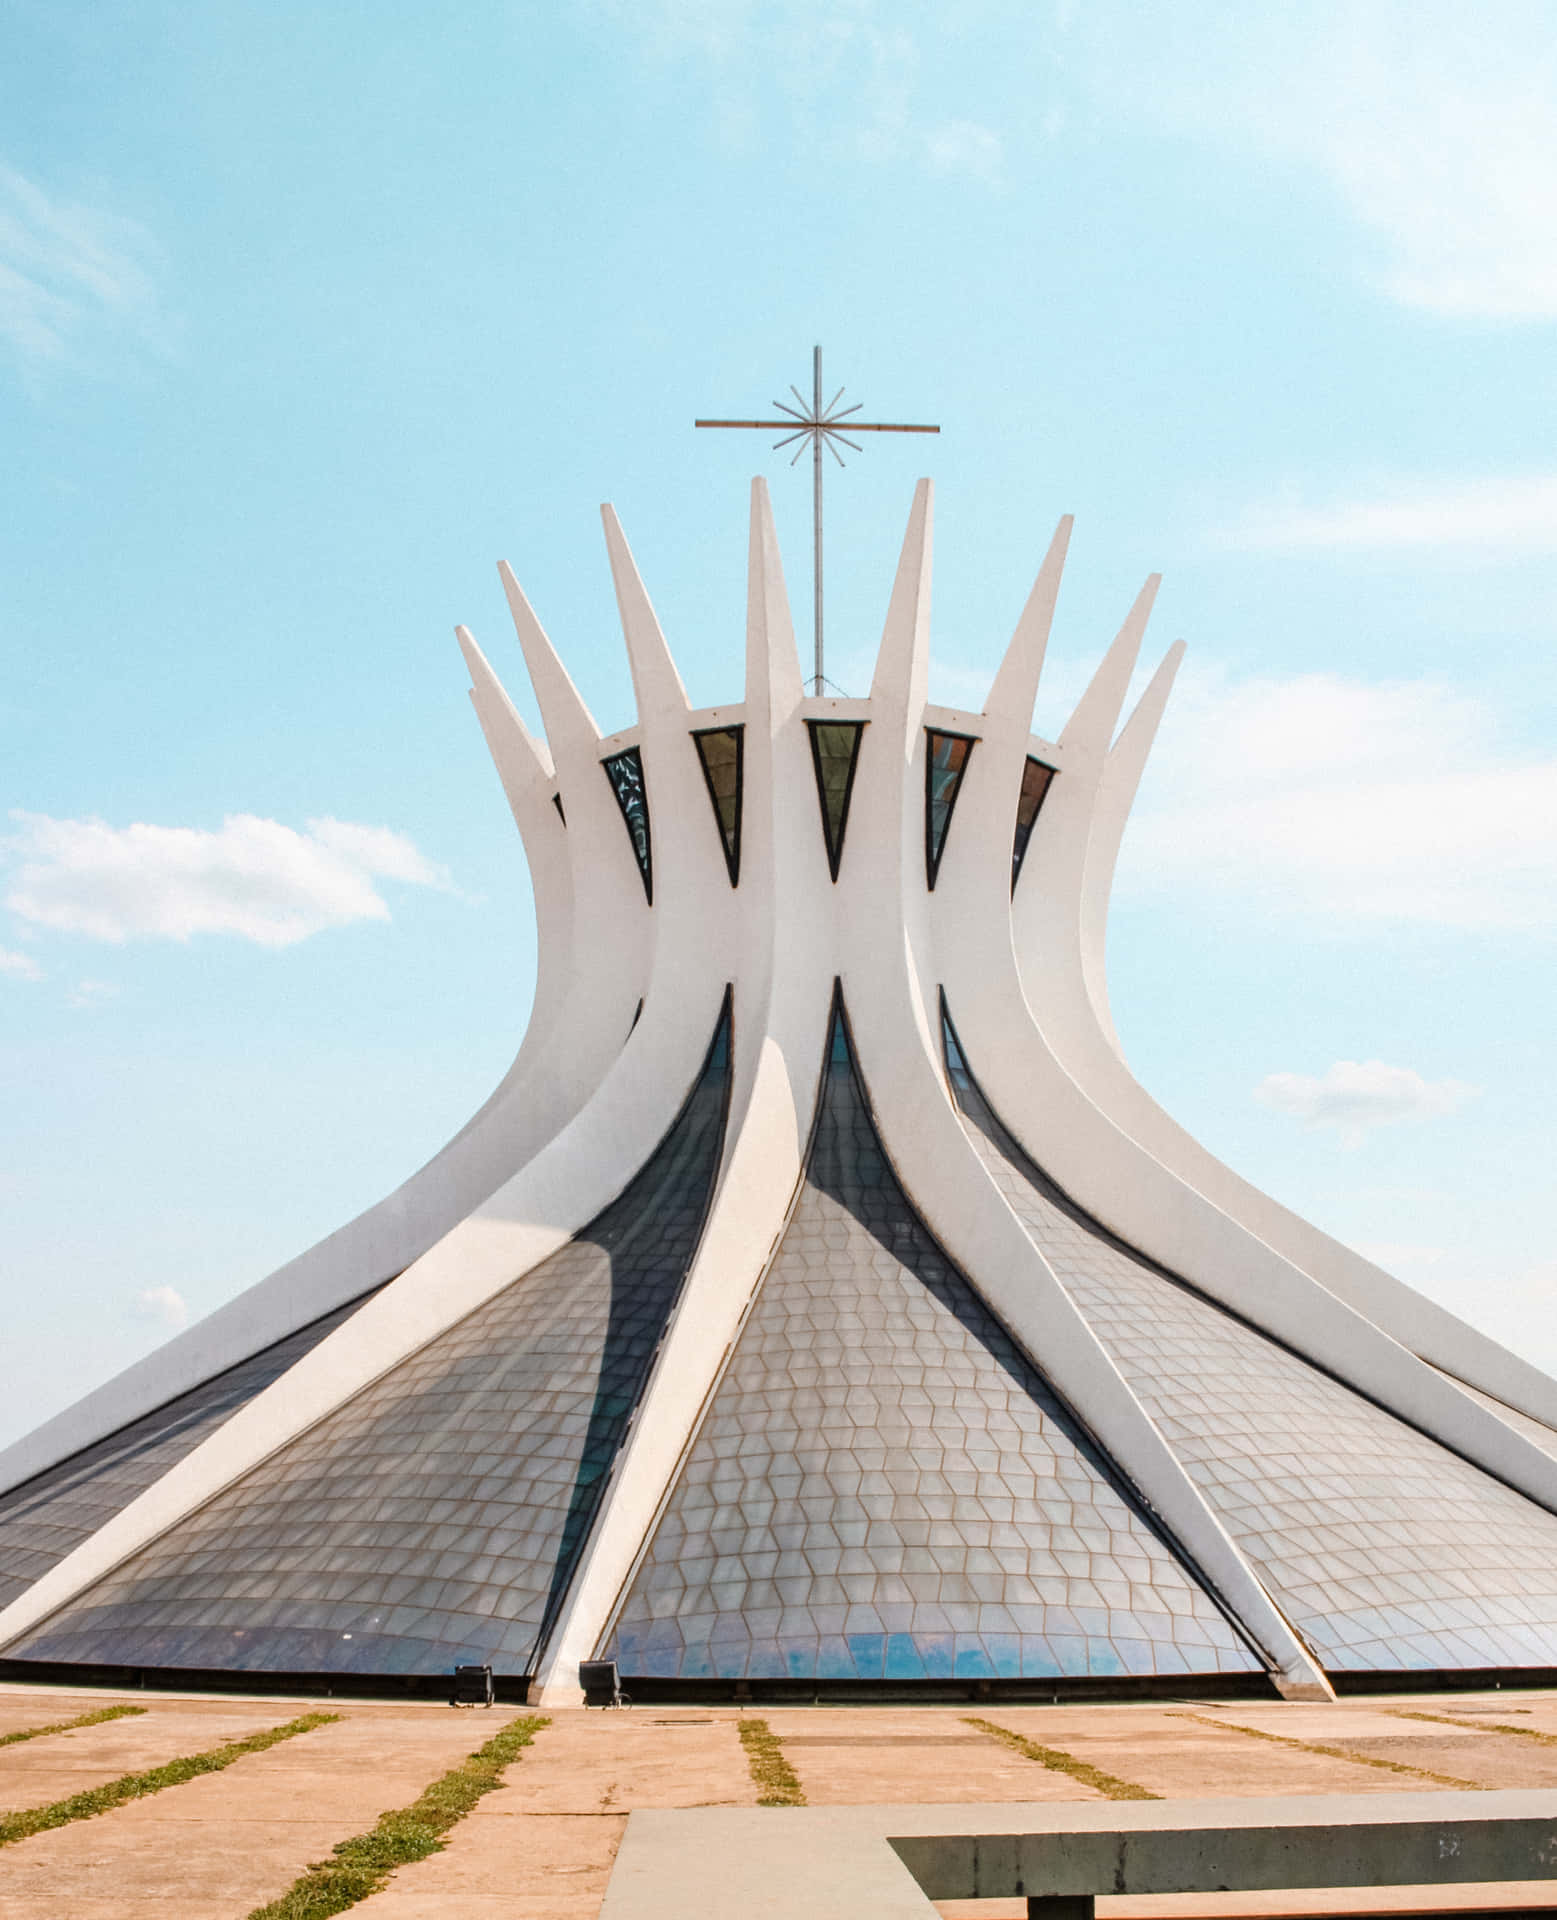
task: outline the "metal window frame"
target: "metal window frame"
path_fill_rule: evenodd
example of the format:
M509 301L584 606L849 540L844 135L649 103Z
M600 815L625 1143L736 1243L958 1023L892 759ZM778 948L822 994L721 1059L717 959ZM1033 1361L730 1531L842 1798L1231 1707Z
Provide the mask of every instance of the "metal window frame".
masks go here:
M865 730L869 724L869 720L808 718L807 725L824 840L832 883L837 884L848 819ZM829 829L827 803L821 755L819 750L817 728L824 727L853 727L855 736L839 812L836 847Z
M606 776L624 822L635 862L639 868L648 905L653 906L652 818L648 801L646 773L641 746L631 745L602 759L599 763ZM633 822L613 769L623 762L635 762L643 803L645 841L643 857L639 858Z
M1031 821L1027 826L1026 835L1018 845L1016 837L1022 833L1019 813L1013 828L1013 858L1011 884L1011 894L1014 898L1016 886L1043 809L1059 770L1029 753L1024 760L1023 775L1024 783L1028 766L1037 767L1047 772L1049 776L1041 793ZM1017 802L1020 808L1020 789Z
M744 790L744 723L692 730L691 735L714 813L716 828L732 888L739 885L743 822ZM713 778L701 742L712 735L733 735L735 742L735 802L733 836L733 849L726 840Z
M973 748L979 743L980 736L974 736L948 729L925 726L924 731L926 744L925 759L925 795L924 838L927 891L934 890L961 787L971 760ZM963 741L969 748L959 769L947 804L945 825L939 850L935 849L932 823L933 815L934 783L933 743L940 740Z

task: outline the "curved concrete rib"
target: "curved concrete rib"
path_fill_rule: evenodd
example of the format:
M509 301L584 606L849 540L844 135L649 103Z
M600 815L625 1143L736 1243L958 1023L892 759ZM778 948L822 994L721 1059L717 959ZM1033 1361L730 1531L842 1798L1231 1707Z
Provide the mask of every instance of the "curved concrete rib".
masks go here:
M1 1612L0 1649L25 1633L193 1511L555 1252L617 1197L651 1156L678 1111L701 1064L721 1008L722 990L710 1000L689 992L686 1029L640 1027L583 1110L533 1161L398 1277ZM691 1039L693 1019L700 1022L700 1039Z
M1094 778L1092 804L1081 794L1067 795L1068 807L1040 817L1039 835L1047 833L1043 888L1019 889L1015 936L1028 1003L1045 1009L1045 1028L1061 1061L1111 1119L1145 1151L1281 1256L1422 1359L1548 1425L1557 1424L1557 1382L1281 1205L1218 1160L1157 1104L1130 1072L1115 1034L1106 985L1105 946L1108 907L1122 834L1183 652L1180 641L1170 651ZM1081 862L1053 855L1054 839L1066 831L1061 812L1073 820L1085 812L1091 821Z
M1009 730L1014 726L1025 744L1030 726L1074 523L1072 515L1061 517L1003 659L996 673L986 704L986 716Z
M1557 1463L1274 1250L1139 1145L1066 1069L1062 1049L1075 1043L1085 996L1080 986L1078 917L1086 844L1101 764L1085 750L1106 738L1104 714L1126 682L1121 660L1106 698L1089 690L1087 726L1066 728L1072 750L1041 813L1011 913L1036 925L1045 953L1062 945L1073 961L1073 991L1057 1005L1034 1006L1024 993L1008 921L998 936L987 905L1002 881L1000 796L972 755L959 804L972 814L955 881L934 894L940 976L954 1005L969 1007L964 1040L976 1058L987 1059L986 1093L1026 1152L1089 1212L1114 1233L1359 1391L1544 1506L1557 1511ZM1065 1041L1050 1043L1050 1025L1064 1022ZM1044 886L1028 888L1035 855ZM1095 1048L1113 1057L1094 1022ZM1065 902L1063 910L1032 903Z
M532 877L537 917L537 982L530 1018L518 1054L488 1099L440 1151L385 1198L0 1454L0 1492L17 1485L402 1272L529 1159L578 1109L624 1041L643 986L627 950L615 945L593 969L575 966L573 851L550 799L552 768L545 746L533 739L467 628L455 630L472 679L471 698L525 847Z
M1329 1693L1322 1675L1216 1519L988 1174L962 1130L940 1072L925 976L915 958L931 944L917 834L923 787L923 719L927 661L930 504L927 488L912 517L876 671L872 705L885 738L870 782L860 796L862 830L883 850L892 843L883 830L893 819L904 821L897 860L872 863L868 909L849 916L840 972L861 1069L885 1151L932 1232L1032 1359L1167 1524L1289 1685ZM958 936L978 947L989 924L1009 925L1003 898L998 920L960 928Z
M916 488L868 700L805 698L766 487L753 483L748 558L745 703L694 713L614 511L602 512L639 719L607 745L506 564L502 582L545 720L549 746L532 739L479 646L459 628L476 711L532 863L541 949L532 1029L498 1091L435 1161L388 1201L0 1460L43 1465L213 1373L213 1352L233 1362L383 1278L390 1283L0 1614L0 1645L8 1644L558 1249L621 1194L653 1154L698 1075L728 990L734 1007L727 1135L697 1250L541 1660L535 1687L545 1701L577 1699L572 1667L602 1644L790 1213L815 1108L836 979L884 1151L926 1225L1291 1691L1326 1694L1325 1677L1114 1362L965 1129L942 1072L938 1001L944 987L990 1103L1027 1154L1107 1230L1307 1360L1537 1503L1557 1512L1557 1459L1425 1360L1557 1428L1557 1387L1248 1188L1171 1124L1130 1077L1112 1035L1104 973L1106 911L1119 840L1182 649L1172 649L1123 731L1113 738L1157 585L1150 578L1055 746L1033 741L1030 718L1071 527L1062 519L1022 613L965 765L933 893L924 870L933 488ZM837 883L823 841L808 724L825 719L866 722ZM734 885L692 731L743 728L741 857ZM653 907L602 757L634 746L641 756L653 855ZM1028 753L1056 767L1013 898L1011 836Z
M1182 639L1170 647L1107 756L1098 786L1092 828L1087 841L1078 914L1083 981L1095 1018L1116 1053L1123 1057L1112 1021L1107 992L1105 955L1108 910L1119 847L1145 764L1186 648Z
M742 881L748 911L740 923L731 1107L724 1160L710 1212L676 1312L563 1613L545 1654L531 1697L545 1704L577 1700L576 1669L602 1639L767 1262L796 1190L821 1061L827 1010L807 988L824 959L804 929L816 926L832 890L827 867L810 856L809 819L774 798L810 776L799 668L767 490L754 482L749 543Z

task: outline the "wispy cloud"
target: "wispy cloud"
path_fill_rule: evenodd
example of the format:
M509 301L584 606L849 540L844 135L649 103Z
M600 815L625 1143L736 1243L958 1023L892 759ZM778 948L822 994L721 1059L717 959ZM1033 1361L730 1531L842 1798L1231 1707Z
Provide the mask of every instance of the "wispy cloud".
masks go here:
M1549 551L1557 541L1557 474L1535 474L1449 483L1405 483L1373 495L1321 506L1292 502L1255 510L1217 534L1218 544L1243 549L1369 549L1410 548Z
M1359 1148L1370 1129L1407 1120L1422 1120L1452 1113L1478 1092L1476 1088L1454 1080L1429 1082L1416 1072L1373 1061L1337 1061L1318 1077L1285 1072L1268 1075L1254 1090L1259 1103L1301 1120L1311 1129L1334 1129L1344 1147Z
M132 1308L137 1317L174 1329L182 1328L188 1322L188 1308L183 1296L172 1285L159 1285L136 1292Z
M157 252L146 229L123 216L54 192L0 161L0 338L28 365L82 362L105 329L129 334L144 342L160 342L164 329L151 267Z
M311 821L304 832L251 815L229 816L218 831L136 824L118 829L96 819L61 819L17 811L16 830L0 850L14 865L5 905L32 925L115 943L140 938L187 940L197 933L229 933L273 948L293 944L326 927L389 918L389 909L375 883L382 880L447 889L448 874L423 856L408 837L389 829L327 819Z
M66 1003L71 1009L79 1011L92 1011L118 997L119 989L112 983L96 979L89 978L79 980L66 996Z
M1196 0L1166 9L1137 0L1097 0L1074 14L1069 37L1099 113L1194 140L1233 147L1323 179L1374 245L1367 273L1391 298L1440 313L1519 320L1557 317L1557 16L1542 0L1489 0L1474 12L1453 0L1298 0L1280 8L1227 9Z
M43 976L40 966L32 956L24 952L0 948L0 976L30 981L40 980Z
M1512 751L1503 744L1496 716L1485 703L1439 683L1421 680L1368 684L1326 674L1238 681L1191 664L1172 700L1121 860L1121 893L1173 893L1219 907L1228 901L1329 930L1389 920L1475 929L1549 929L1557 925L1557 760Z
M935 101L938 45L967 27L974 12L1003 25L1007 0L982 0L963 9L955 25L919 0L667 0L590 0L591 9L617 36L630 36L654 66L694 65L703 71L699 90L729 145L744 148L773 128L808 154L875 165L903 164L988 186L999 180L1002 144L999 132L969 119L947 118L944 102Z
M1002 169L1002 143L999 135L987 127L966 120L953 120L940 125L927 137L926 148L931 171L942 175L966 177L990 186L1000 184Z

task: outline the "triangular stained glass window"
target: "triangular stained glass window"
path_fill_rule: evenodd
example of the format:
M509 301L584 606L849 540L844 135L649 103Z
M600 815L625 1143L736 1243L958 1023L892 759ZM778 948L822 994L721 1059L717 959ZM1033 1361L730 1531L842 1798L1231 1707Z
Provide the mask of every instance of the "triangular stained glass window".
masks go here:
M973 737L926 728L926 797L925 842L927 887L934 889L946 837L964 773L976 741Z
M808 726L831 877L837 881L858 756L865 723L850 721L839 722L809 721Z
M602 765L620 807L642 878L647 901L652 905L652 859L650 829L641 752L634 746L607 758Z
M1011 889L1013 895L1036 820L1055 774L1056 770L1030 756L1026 760L1019 797L1013 847Z
M743 726L694 731L692 737L697 750L718 826L731 886L737 886L739 879L743 785Z

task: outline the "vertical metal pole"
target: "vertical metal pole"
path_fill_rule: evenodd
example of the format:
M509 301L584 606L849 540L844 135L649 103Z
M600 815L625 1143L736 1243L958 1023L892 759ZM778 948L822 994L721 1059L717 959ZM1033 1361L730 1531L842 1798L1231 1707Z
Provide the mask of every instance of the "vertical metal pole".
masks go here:
M822 435L819 429L813 432L814 530L814 695L821 696L823 689L823 553L822 508L823 448ZM821 346L814 347L813 369L814 379L813 419L820 421L822 412Z

